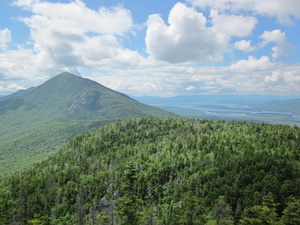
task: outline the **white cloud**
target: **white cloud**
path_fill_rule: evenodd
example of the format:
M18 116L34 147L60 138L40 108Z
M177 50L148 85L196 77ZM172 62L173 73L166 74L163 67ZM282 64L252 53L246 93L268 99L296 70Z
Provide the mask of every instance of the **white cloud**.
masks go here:
M232 36L241 37L245 37L251 34L257 23L257 19L253 17L247 16L227 15L223 15L219 14L217 10L212 10L210 14L212 18L213 27L217 33L221 33L226 34L230 37Z
M240 60L230 66L230 70L236 72L243 72L243 73L247 72L260 71L267 70L273 67L274 65L267 56L263 56L259 59L257 59L249 55L248 60Z
M4 51L8 49L8 43L12 42L11 41L11 33L9 29L8 28L4 28L6 29L0 30L0 51Z
M300 88L300 76L299 78L300 64L295 64L297 65L290 66L284 69L280 68L276 70L275 70L269 75L265 77L264 82L267 88L271 90L272 92L277 93L286 94L284 93L291 94L296 94L299 92Z
M287 6L283 7L281 13L273 8L267 9L266 5L270 6L269 1L261 0L245 0L191 1L197 6L215 8L206 10L211 14L206 17L199 11L182 3L177 3L170 12L167 24L159 15L151 15L147 21L146 48L149 56L146 60L137 52L124 47L122 41L133 31L134 27L130 11L122 7L102 8L95 10L87 8L83 2L78 0L67 3L53 3L35 0L15 0L14 5L30 10L29 16L19 19L29 27L31 36L30 45L34 49L27 49L23 46L16 50L9 50L10 34L8 28L0 39L0 72L1 81L0 86L0 92L12 91L22 86L28 87L33 85L37 85L48 79L50 75L55 75L64 70L76 73L87 71L108 71L109 75L97 73L89 77L113 89L132 95L142 95L173 96L179 94L217 94L230 93L245 94L249 93L268 94L300 94L300 65L288 65L274 62L267 56L258 57L250 56L245 60L238 60L228 66L211 66L195 65L200 62L221 61L224 55L233 48L248 52L270 45L273 51L273 59L285 55L289 45L285 33L279 30L267 31L260 36L260 45L252 36L258 20L253 17L256 13L266 16L275 16L283 22L287 22L293 16L297 18L298 13L291 13L287 8L292 1L287 0ZM271 2L275 8L280 5L278 0Z
M196 89L196 87L192 85L189 85L185 90L191 91L192 90Z
M9 89L17 90L24 89L26 89L24 87L17 84L10 84L6 87Z
M32 6L33 5L39 2L39 0L15 0L13 3L13 5L24 8L25 9L29 10Z
M182 3L178 3L170 10L168 21L169 25L166 24L159 15L155 14L150 16L147 23L148 26L146 38L146 44L147 50L151 58L168 62L175 63L210 61L219 61L223 59L223 54L228 51L229 43L232 37L245 37L251 34L257 23L256 18L248 16L220 15L217 10L212 10L210 15L211 21L210 20L211 26L209 25L205 16L192 7L188 7Z
M22 89L26 89L23 86L16 83L11 83L14 81L9 81L3 82L5 81L0 81L0 92L1 96L2 94L4 95L12 93L10 92L15 92Z
M23 86L28 86L25 84L30 84L30 86L34 85L39 84L47 78L50 74L55 73L52 75L58 74L59 70L55 68L51 62L46 63L45 61L42 66L39 56L34 54L33 50L29 49L20 48L16 50L11 50L0 54L0 75L6 80L12 79L13 80L19 80L23 82Z
M0 65L0 75L22 79L26 76L32 76L29 74L35 74L39 76L37 80L41 78L43 74L54 75L58 73L52 71L67 71L78 72L83 68L97 69L101 70L119 67L125 67L142 64L144 59L137 51L133 51L122 46L122 38L132 31L134 27L130 11L122 7L116 7L108 8L102 7L97 11L86 7L83 1L79 0L73 1L69 3L59 3L41 2L37 0L18 0L14 2L15 6L23 7L32 12L31 16L20 18L18 19L23 22L29 27L31 42L33 49L29 49L21 48L14 51L6 49L7 44L10 39L8 28L1 32L0 45L0 49L9 50L0 55L1 60Z
M227 44L227 40L225 40L220 36L210 27L206 27L206 19L202 13L197 12L194 8L190 8L181 3L177 3L170 12L168 22L170 26L166 25L159 15L151 15L149 18L147 23L148 27L146 37L146 46L148 52L152 58L174 63L203 61L210 60L216 61L222 59L222 55L225 50Z
M46 2L36 3L31 6L31 11L36 15L24 21L33 29L41 29L41 25L47 25L51 30L55 30L59 32L66 32L66 27L69 34L81 34L89 32L97 34L115 34L122 35L123 33L128 31L132 28L133 24L130 11L120 7L115 7L109 8L102 7L97 11L87 8L83 1L77 0L67 4Z
M224 79L212 79L214 80L207 81L206 80L205 85L208 90L209 87L210 91L210 94L227 93L234 93L237 91L237 87L235 83L234 84L232 80Z
M275 30L271 31L266 31L259 37L265 40L264 41L261 45L264 46L268 44L269 43L275 43L278 45L273 47L272 48L273 52L272 56L274 57L272 58L278 58L281 56L282 56L286 55L286 51L289 47L290 46L288 42L286 41L286 37L285 33L280 31L281 30Z
M274 71L270 76L266 76L265 78L265 82L268 84L270 84L274 85L276 82L277 84L282 82L283 80L283 76L278 72L280 71Z
M300 64L293 65L289 65L278 63L271 63L268 57L255 58L251 57L248 60L240 61L228 66L191 66L163 64L155 66L146 66L125 70L117 70L111 71L109 76L98 73L91 77L104 85L124 93L129 94L134 96L147 95L165 97L170 96L190 94L191 92L194 94L230 94L234 93L239 94L291 94L293 95L300 94L300 80L299 76L300 70ZM279 77L274 76L276 73Z
M251 41L241 40L242 41L238 41L234 43L234 47L239 50L246 52L249 52L254 50L254 49L251 45Z
M265 16L272 17L276 17L280 23L285 24L290 24L293 22L293 18L300 18L300 5L298 0L271 0L273 1L267 0L220 0L216 1L208 0L187 0L193 5L201 8L205 8L210 7L219 10L223 12L227 11L235 13L238 13L242 11L250 11L256 14L259 14Z
M267 42L272 42L280 44L281 43L286 42L286 38L285 33L284 33L279 30L274 30L272 31L265 31L260 37L264 39Z
M99 73L94 73L91 78L108 87L112 89L117 90L123 93L138 96L146 95L157 96L172 96L176 95L174 90L179 89L181 82L184 78L180 78L176 76L172 76L169 72L171 71L175 72L175 70L161 66L153 68L152 66L146 66L133 69L123 70L117 70L111 71L109 76ZM143 76L140 75L143 74Z
M5 84L3 85L2 83L1 85L2 81L0 84L0 93L3 94L14 92L15 92L22 89L24 90L25 89L24 87L17 84L13 84L11 83L7 85Z

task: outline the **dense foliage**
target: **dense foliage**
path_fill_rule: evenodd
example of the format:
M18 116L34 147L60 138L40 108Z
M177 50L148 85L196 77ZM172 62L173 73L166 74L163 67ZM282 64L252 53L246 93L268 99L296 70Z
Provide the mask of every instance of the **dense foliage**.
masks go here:
M26 171L17 173L11 177L3 179L0 185L0 224L176 224L300 224L300 128L283 125L270 125L266 124L167 118L146 117L142 118L120 120L93 131L75 137L55 155Z
M0 100L0 177L10 174L20 168L24 168L52 154L56 151L57 147L66 142L75 135L121 118L148 116L173 116L175 115L157 108L142 104L121 93L116 92L105 87L93 81L86 79L67 73L63 73L47 81L43 84L28 91L19 92Z

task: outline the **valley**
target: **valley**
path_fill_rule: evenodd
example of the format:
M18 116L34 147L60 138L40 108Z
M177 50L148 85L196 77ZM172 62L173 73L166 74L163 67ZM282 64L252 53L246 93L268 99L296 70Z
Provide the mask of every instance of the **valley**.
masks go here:
M144 97L134 97L138 100L144 103L152 105L185 117L194 118L233 121L231 120L253 122L260 122L276 124L300 125L300 96L250 96L237 96L233 95L229 96L200 96L178 96L170 98Z

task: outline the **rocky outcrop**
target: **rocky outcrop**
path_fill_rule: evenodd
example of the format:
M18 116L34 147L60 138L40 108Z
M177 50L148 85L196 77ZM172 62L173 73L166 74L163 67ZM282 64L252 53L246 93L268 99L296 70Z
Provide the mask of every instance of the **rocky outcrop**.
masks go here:
M85 91L80 94L77 98L75 98L69 106L69 111L72 112L76 112L84 110L97 110L103 107L102 100L103 96L96 90L88 90L90 91Z

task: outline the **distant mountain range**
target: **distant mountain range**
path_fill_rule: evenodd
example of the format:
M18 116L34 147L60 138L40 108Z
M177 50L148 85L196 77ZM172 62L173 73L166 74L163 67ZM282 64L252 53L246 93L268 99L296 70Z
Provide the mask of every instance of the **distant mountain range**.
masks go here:
M146 104L152 105L175 113L185 117L219 120L238 120L252 122L266 122L276 124L300 125L300 96L285 96L263 95L194 95L192 96L178 96L166 98L154 97L147 96L141 97L133 97L137 100Z
M17 97L20 97L26 94L27 93L31 92L34 88L35 90L35 87L33 87L23 90L18 90L18 91L13 93L9 95L4 96L0 96L0 101L2 101L10 99Z
M130 117L157 116L168 117L174 117L176 115L155 107L143 104L121 93L112 90L96 82L68 73L63 73L47 81L43 84L37 87L26 90L19 91L11 95L0 98L0 176L24 167L43 159L47 156L52 154L60 145L68 140L73 136L84 131L92 129L115 120Z
M297 103L297 99L300 102L300 96L286 96L264 95L179 95L181 96L168 97L164 98L160 97L145 96L137 97L132 97L139 101L147 104L156 105L160 104L164 105L185 104L200 104L213 105L213 104L217 105L219 104L228 105L247 106L252 108L257 107L261 107L262 105L274 103L289 104L289 101L293 101L296 100L294 103ZM299 112L299 107L297 107L297 104L290 104L295 106L296 111ZM274 106L278 104L274 104Z

